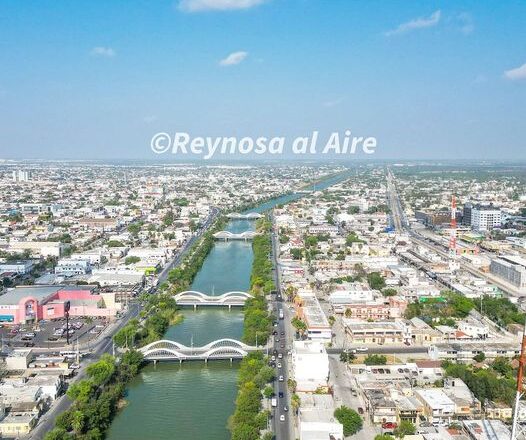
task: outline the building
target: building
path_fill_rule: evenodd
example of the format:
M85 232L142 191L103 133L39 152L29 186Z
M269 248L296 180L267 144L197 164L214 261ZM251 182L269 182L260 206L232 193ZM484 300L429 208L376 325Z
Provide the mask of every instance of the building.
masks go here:
M411 341L411 328L400 321L395 321L359 322L349 319L343 318L343 322L346 332L350 336L352 344L363 344L370 345L377 344L381 345L388 344L402 344Z
M489 335L490 330L488 325L481 321L469 317L461 321L458 326L458 330L469 336L474 339L486 339Z
M294 380L296 381L296 390L304 392L313 392L320 388L324 389L328 387L329 369L329 359L323 343L316 341L294 341L292 353L292 368Z
M20 261L15 261L0 263L0 273L11 272L22 275L30 273L33 267L33 262L30 260L24 260Z
M336 420L334 416L334 411L336 406L332 395L299 393L301 404L299 411L299 435L300 440L344 440L343 429L343 425Z
M520 289L526 288L526 260L518 256L510 255L503 256L500 256L492 260L490 264L490 272L509 283L512 284Z
M414 392L417 399L421 401L424 407L424 415L430 423L441 425L449 425L453 416L455 415L455 403L446 394L443 390L436 388L429 389L416 389Z
M22 435L28 434L38 421L38 414L31 412L22 413L16 412L10 412L0 420L0 433L2 437L11 438L18 438Z
M328 342L332 341L332 330L327 318L318 301L313 291L306 289L300 289L295 299L296 305L296 312L299 318L305 322L307 326L306 336L310 339Z
M445 224L449 224L451 220L451 216L450 211L446 210L441 211L436 211L432 212L422 211L415 211L415 218L420 221L427 226L436 226Z
M463 425L470 439L475 440L498 440L511 438L511 433L509 427L499 420L465 420Z
M114 316L121 307L114 302L114 295L110 293L95 294L95 286L24 286L8 289L6 293L0 297L0 322L19 324L34 322L43 319L56 319L65 317L65 305L69 300L70 306L69 316L103 316L107 317Z
M86 274L90 272L91 268L90 262L88 260L72 259L60 259L55 268L55 275L59 275L69 277L77 275L82 275Z
M12 174L13 182L27 182L31 180L32 176L32 175L31 171L23 170L13 170Z
M488 231L496 227L500 227L502 223L502 214L500 208L496 207L492 204L488 205L483 205L477 204L471 208L471 225L472 229L479 231Z
M506 343L471 342L461 343L456 342L454 343L440 343L429 346L428 353L431 359L436 360L447 360L462 363L472 363L475 356L484 352L486 359L494 359L497 357L505 357L510 359L520 355L520 344Z
M462 224L467 226L471 226L472 216L472 210L473 204L471 203L466 203L463 207Z
M43 257L51 256L54 257L61 257L63 250L63 244L59 242L37 241L10 241L8 251L15 253L21 253L27 250L32 255L38 257L42 256Z

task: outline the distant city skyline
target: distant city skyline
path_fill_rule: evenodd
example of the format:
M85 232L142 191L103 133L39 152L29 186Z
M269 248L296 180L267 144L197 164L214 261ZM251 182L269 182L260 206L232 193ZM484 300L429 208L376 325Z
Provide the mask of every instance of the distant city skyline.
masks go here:
M374 155L338 156L339 160L483 159L526 160L524 121L526 110L526 3L517 1L495 2L452 1L388 2L301 0L170 0L150 3L139 1L84 4L45 0L41 2L3 1L0 10L0 159L139 159L184 163L198 158L153 154L149 142L157 132L185 131L194 136L306 136L316 129L322 134L349 129L357 136L374 136L379 144ZM332 159L321 155L298 158L307 161ZM216 159L221 162L242 158L225 156ZM266 155L258 160L277 160ZM283 159L292 160L294 156L285 154Z

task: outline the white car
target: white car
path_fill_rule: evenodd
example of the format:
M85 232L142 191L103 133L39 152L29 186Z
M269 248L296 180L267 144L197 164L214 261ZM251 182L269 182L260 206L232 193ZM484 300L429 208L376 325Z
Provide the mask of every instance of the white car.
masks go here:
M368 348L366 347L358 347L357 349L356 347L356 352L367 352L368 350Z
M285 416L286 415L282 414L280 416L280 421L283 422L285 421Z
M278 380L281 382L285 381L284 380L284 378L281 374L281 377L280 375Z
M74 370L76 370L80 368L80 365L78 363L74 363L70 365L70 368Z
M278 369L282 368L282 364L281 363L277 363L277 367Z

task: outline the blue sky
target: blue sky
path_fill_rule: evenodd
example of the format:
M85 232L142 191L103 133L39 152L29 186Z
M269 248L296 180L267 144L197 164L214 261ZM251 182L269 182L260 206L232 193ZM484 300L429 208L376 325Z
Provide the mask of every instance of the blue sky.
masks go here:
M351 129L353 134L373 136L379 141L375 158L469 158L526 159L526 1L438 1L259 0L110 1L100 2L0 0L0 158L156 158L148 146L154 133L184 131L196 136L301 136L320 129L321 133Z

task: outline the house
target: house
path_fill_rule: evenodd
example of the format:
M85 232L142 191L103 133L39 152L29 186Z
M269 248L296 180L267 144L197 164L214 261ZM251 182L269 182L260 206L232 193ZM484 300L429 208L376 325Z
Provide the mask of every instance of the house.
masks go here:
M294 341L292 353L292 368L294 380L296 381L296 390L306 392L313 392L319 389L328 387L329 369L329 362L328 355L322 342L316 341Z

